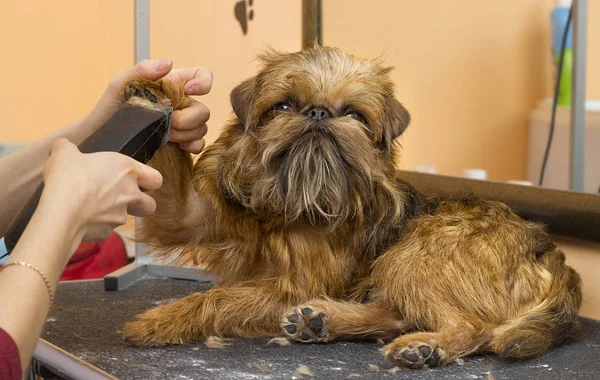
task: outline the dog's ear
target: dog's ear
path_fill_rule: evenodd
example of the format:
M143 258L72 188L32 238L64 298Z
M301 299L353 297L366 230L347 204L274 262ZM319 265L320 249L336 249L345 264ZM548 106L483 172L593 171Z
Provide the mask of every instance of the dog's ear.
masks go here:
M244 80L243 82L233 89L230 95L230 100L234 113L243 125L245 126L249 123L250 113L253 108L253 104L255 77Z
M409 124L411 119L409 112L405 109L403 105L392 96L388 96L386 100L386 106L382 126L382 143L384 148L389 151L392 151L394 140L403 133Z

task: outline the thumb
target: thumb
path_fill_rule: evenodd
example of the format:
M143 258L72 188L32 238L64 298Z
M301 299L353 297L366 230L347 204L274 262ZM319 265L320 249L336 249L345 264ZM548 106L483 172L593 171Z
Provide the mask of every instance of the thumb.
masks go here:
M139 62L130 69L114 77L111 81L109 86L110 90L115 92L115 94L122 90L124 84L129 81L137 78L141 78L151 80L157 80L168 74L172 68L172 61L168 59L164 59L162 60L144 60Z
M124 87L127 82L137 78L141 78L154 81L163 77L171 71L172 67L172 60L143 60L127 71L117 75L110 81L105 91L96 105L85 119L85 123L93 129L97 128L104 124L118 109L123 104L122 93Z

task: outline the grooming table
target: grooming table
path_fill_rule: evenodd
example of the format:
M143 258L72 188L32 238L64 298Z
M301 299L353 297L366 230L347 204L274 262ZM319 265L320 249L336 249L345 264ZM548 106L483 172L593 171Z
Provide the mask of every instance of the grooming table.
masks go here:
M385 360L379 352L381 344L374 342L363 343L345 342L330 344L293 344L283 347L276 344L267 344L269 339L239 339L231 341L231 345L222 349L208 348L202 343L145 349L130 346L121 339L121 330L124 323L148 308L168 302L194 292L207 291L212 283L160 278L148 278L139 281L120 291L105 292L102 281L82 281L61 283L31 366L46 378L52 378L52 373L66 379L254 379L298 379L306 377L297 373L299 366L307 366L314 378L329 379L363 378L368 379L518 379L600 379L600 321L581 318L582 329L570 342L553 350L542 358L518 363L505 363L494 357L480 356L466 359L462 365L454 364L440 369L412 370L394 370L393 365Z

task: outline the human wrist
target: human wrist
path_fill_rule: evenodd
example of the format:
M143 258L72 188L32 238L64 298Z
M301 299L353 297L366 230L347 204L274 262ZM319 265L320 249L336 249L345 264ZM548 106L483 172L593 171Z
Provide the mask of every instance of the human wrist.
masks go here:
M71 131L70 135L73 137L68 139L76 145L78 145L86 139L98 129L100 128L100 125L96 125L90 117L90 113L84 117L76 121L71 124Z
M56 286L65 267L82 240L82 229L76 212L66 209L61 209L42 194L40 201L32 217L10 257L9 262L23 262L33 266L44 274L51 286L51 293L55 292Z
M84 200L77 200L77 196L71 196L74 194L66 194L58 195L51 192L44 191L40 199L36 212L37 216L42 219L44 224L52 226L54 230L66 244L65 248L69 251L68 258L73 253L76 248L81 242L84 236L84 223L85 217L83 208L79 206Z

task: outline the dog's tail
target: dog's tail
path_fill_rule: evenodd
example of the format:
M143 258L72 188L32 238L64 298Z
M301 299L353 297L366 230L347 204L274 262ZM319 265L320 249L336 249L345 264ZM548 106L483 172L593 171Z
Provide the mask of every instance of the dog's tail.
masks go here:
M578 323L578 312L581 305L581 280L577 272L565 264L565 256L561 251L556 249L539 257L539 262L552 274L552 279L548 288L546 297L538 304L521 315L494 329L492 339L488 344L492 351L507 359L523 359L535 357L545 353L552 345L562 342Z

